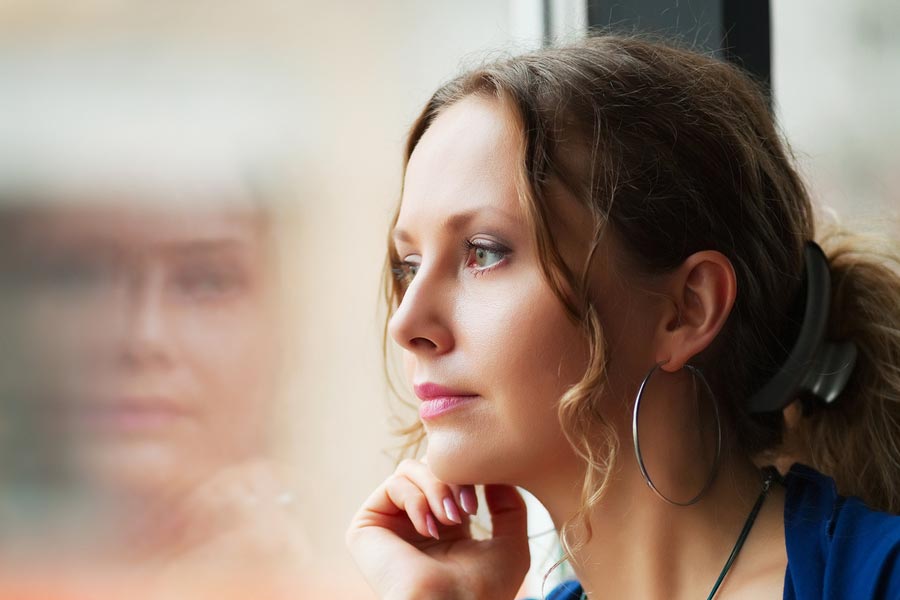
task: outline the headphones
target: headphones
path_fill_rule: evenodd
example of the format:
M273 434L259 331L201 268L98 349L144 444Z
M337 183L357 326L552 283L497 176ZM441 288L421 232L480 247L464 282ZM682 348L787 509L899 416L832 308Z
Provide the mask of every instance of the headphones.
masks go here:
M804 250L805 263L804 278L795 305L799 310L799 303L803 303L799 330L793 347L779 370L757 391L749 399L748 408L750 413L763 413L779 411L799 396L812 397L827 405L833 403L844 389L855 366L858 352L855 344L850 341L831 341L824 339L830 310L831 288L830 268L826 255L815 242L807 241Z

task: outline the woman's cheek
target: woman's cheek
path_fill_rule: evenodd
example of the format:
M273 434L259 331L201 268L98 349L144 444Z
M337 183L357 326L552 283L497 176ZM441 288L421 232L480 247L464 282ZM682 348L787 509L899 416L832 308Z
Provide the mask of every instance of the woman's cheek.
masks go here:
M416 358L412 352L404 350L402 354L403 367L406 380L411 386L415 378Z

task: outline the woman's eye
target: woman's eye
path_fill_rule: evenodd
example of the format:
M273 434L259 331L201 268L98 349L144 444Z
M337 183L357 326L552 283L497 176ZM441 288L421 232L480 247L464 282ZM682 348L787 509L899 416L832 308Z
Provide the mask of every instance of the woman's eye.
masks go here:
M467 241L468 253L467 266L476 269L487 269L500 263L509 253L508 249L497 244L483 241Z
M236 270L223 267L198 265L184 268L174 274L174 285L181 295L197 299L204 299L209 300L228 296L240 288L243 281L242 275Z
M97 289L101 286L110 282L114 279L115 273L114 267L106 261L91 257L83 257L74 255L66 257L56 257L44 261L40 261L32 274L32 280L39 285L62 292L71 293L82 293Z
M417 273L422 261L417 257L409 256L403 260L392 265L392 272L395 279L404 286L408 286L412 281Z

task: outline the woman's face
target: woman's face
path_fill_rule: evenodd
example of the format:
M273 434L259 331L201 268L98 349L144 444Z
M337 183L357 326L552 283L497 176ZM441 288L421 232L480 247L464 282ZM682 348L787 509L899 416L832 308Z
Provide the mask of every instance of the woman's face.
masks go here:
M585 373L587 350L585 339L543 277L531 230L522 213L515 184L520 153L518 132L498 102L471 96L447 108L424 134L409 161L400 211L393 237L399 261L394 272L408 288L388 327L393 339L404 349L406 372L420 399L420 415L427 434L427 462L439 478L454 483L512 483L524 486L535 475L542 476L574 461L574 455L563 434L557 413L558 399ZM563 220L575 222L586 217L573 203L562 208Z
M60 433L79 476L143 494L166 493L195 484L218 468L259 452L263 446L277 360L271 258L261 217L255 209L223 208L182 210L105 206L48 209L24 218L19 229L23 268L29 274L24 323L39 401L46 407L47 430Z

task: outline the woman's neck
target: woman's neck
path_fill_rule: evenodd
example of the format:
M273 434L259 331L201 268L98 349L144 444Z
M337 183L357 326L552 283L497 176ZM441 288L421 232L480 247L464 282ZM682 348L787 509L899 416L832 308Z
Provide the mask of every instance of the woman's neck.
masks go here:
M583 546L576 543L584 529L576 526L570 539L575 548L572 565L589 598L661 598L690 600L707 597L721 571L763 486L759 471L748 459L736 457L725 458L719 466L717 477L700 501L689 507L670 505L655 495L643 479L632 453L622 452L615 473L601 501L590 513L592 536ZM783 492L778 485L772 487L745 543L721 588L731 598L759 592L776 592L772 597L780 597L786 562L783 521ZM581 495L573 492L571 481L581 479L566 477L533 492L547 507L558 529L577 512Z

